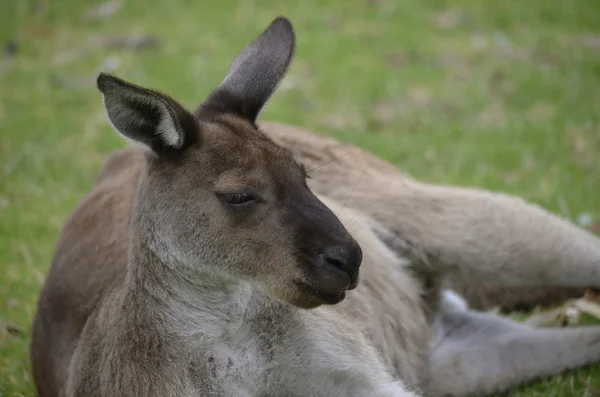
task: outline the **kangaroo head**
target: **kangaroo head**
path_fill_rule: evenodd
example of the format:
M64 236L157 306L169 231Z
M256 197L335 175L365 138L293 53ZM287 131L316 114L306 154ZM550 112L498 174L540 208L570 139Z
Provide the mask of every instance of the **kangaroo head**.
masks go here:
M280 16L259 37L240 52L222 82L193 114L167 95L141 87L102 73L97 81L109 119L116 130L126 137L148 147L148 166L139 183L132 213L132 237L145 240L160 264L192 277L208 277L212 274L262 284L276 298L305 309L323 304L335 304L344 298L346 290L356 287L362 255L360 247L332 212L307 188L305 171L289 151L275 144L262 133L255 124L257 116L285 74L294 52L294 34L290 21Z

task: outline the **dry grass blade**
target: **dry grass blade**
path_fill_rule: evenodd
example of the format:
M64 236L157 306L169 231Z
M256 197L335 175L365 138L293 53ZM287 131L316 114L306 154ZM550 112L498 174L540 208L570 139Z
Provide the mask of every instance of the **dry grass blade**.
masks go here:
M590 394L592 397L600 396L600 389L599 389L593 385L588 381L583 379L580 379L585 388Z
M600 319L600 304L595 302L584 299L579 299L574 301L574 305L577 309L598 319Z
M525 324L535 327L553 327L562 326L560 327L574 326L578 324L580 319L580 310L573 306L572 302L568 302L557 308L537 312L530 316L525 322Z
M123 4L119 1L107 1L99 4L83 13L82 18L83 21L88 22L103 20L113 15L120 10Z
M2 327L3 328L11 335L13 336L17 336L23 334L25 331L25 329L19 325L9 321L5 321Z

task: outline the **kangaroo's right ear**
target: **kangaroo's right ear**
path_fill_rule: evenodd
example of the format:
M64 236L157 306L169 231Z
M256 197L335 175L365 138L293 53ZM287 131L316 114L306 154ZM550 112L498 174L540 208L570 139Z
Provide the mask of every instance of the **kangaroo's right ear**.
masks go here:
M113 76L102 73L97 78L98 89L102 92L104 105L109 119L114 128L125 137L146 145L159 155L181 151L199 138L199 127L193 115L186 110L175 100L164 94L135 85Z
M254 123L261 110L285 75L293 56L295 44L295 35L290 21L283 17L278 17L266 28L260 36L243 48L231 65L224 79L219 86L201 106L200 111L208 109L213 112L222 113L233 113Z

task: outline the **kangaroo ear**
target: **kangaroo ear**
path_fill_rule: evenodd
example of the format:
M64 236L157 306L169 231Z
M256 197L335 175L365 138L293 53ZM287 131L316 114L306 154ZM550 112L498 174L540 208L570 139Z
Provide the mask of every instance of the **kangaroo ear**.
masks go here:
M283 17L277 17L259 37L242 49L231 65L226 76L220 85L203 104L200 109L207 109L221 113L233 113L254 122L261 110L285 75L294 53L295 39L293 28L289 20Z
M125 137L143 144L149 147L158 154L181 151L199 136L199 129L195 118L177 102L167 95L132 84L113 76L102 73L97 78L98 89L102 92L104 105L109 119L114 128Z

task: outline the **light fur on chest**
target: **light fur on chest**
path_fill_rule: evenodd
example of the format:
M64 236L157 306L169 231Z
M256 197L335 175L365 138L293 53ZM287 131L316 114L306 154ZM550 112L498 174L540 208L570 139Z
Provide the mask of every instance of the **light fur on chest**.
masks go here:
M376 351L366 339L361 330L338 313L327 308L306 311L273 301L266 295L247 284L240 284L223 302L215 302L213 293L210 309L205 305L202 311L190 312L189 307L171 307L174 325L178 328L178 343L182 355L187 355L187 370L195 389L202 393L209 391L215 395L265 396L278 395L292 396L299 395L324 396L367 396L375 389L405 390L401 384L393 381L381 362Z

